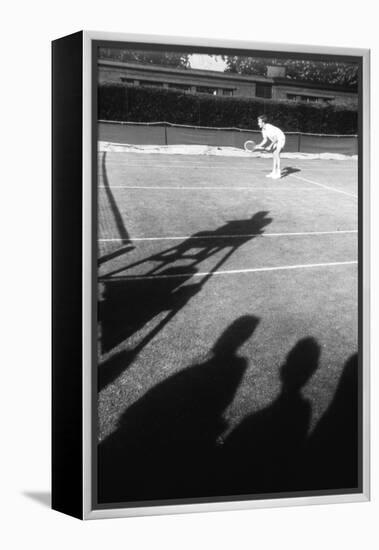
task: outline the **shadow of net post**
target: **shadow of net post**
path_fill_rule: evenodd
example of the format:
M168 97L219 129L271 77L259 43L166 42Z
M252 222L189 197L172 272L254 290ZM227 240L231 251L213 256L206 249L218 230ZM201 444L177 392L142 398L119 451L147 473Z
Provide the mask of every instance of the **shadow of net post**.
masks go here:
M102 160L100 178L102 178L103 184L110 208L109 211L109 215L113 217L120 238L119 241L123 246L119 249L108 254L98 258L98 266L109 260L114 258L131 250L134 248L120 212L110 186L106 166L106 152L104 152L102 156ZM128 246L124 246L126 243Z

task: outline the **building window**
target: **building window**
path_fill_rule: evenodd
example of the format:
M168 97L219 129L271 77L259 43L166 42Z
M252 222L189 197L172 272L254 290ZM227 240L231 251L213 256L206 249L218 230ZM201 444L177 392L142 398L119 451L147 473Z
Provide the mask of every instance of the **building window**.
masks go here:
M140 86L149 87L163 87L163 82L150 81L146 81L142 80L140 82Z
M135 80L133 79L121 77L121 81L124 83L128 84L129 85L133 85L135 84Z
M223 89L222 91L222 95L225 96L233 96L233 90L231 89Z
M301 100L302 102L311 103L316 103L320 100L318 99L322 100L322 98L314 97L316 96L311 96L301 95Z
M169 83L168 86L168 88L172 89L179 90L186 92L191 91L191 89L189 85L177 83Z
M257 82L256 87L256 97L264 98L267 99L271 99L272 97L272 85L264 84L258 84Z
M313 96L301 95L291 94L287 94L287 99L291 101L296 101L310 103L322 103L326 104L333 100L333 98L329 98Z
M213 95L217 95L217 88L211 87L202 86L198 86L197 85L196 90L199 93L203 93Z

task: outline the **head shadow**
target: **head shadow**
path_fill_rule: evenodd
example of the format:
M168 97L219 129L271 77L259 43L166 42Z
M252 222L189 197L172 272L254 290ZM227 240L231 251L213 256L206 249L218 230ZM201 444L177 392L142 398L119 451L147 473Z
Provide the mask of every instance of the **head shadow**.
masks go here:
M299 341L290 351L287 356L286 361L280 369L280 377L282 384L282 393L298 394L303 386L304 387L317 369L320 355L320 346L313 337L307 337Z
M277 397L267 406L245 417L227 437L223 443L225 454L226 467L230 473L229 485L224 488L228 492L242 494L272 494L287 491L300 490L299 484L302 469L307 467L300 459L307 437L312 411L310 402L302 395L302 391L318 368L320 355L320 346L313 337L300 339L287 355L284 363L279 370L281 388ZM264 395L264 388L255 387L260 400ZM251 394L252 402L256 396Z
M362 412L359 400L359 373L358 354L353 354L345 364L338 382L335 393L327 409L310 435L306 445L305 460L309 465L304 481L305 487L310 490L357 490L361 481L359 468L360 438L359 418Z
M205 361L188 367L152 387L136 402L127 409L120 418L117 429L99 445L99 495L102 502L199 497L204 494L217 494L219 482L223 475L223 463L217 452L217 441L219 436L228 426L223 414L233 400L248 365L248 360L237 353L242 345L251 338L259 322L257 317L247 315L236 320L220 336Z

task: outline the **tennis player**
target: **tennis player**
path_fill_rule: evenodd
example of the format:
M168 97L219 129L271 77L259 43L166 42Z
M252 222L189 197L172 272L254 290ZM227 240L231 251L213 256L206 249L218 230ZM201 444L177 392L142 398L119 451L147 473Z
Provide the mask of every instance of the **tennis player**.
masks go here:
M273 152L273 169L271 173L266 176L274 179L278 179L281 177L280 160L280 154L285 144L285 136L281 129L268 123L266 114L258 117L258 125L262 131L263 141L256 146L255 150L260 149L264 149ZM269 146L264 147L269 141L271 142Z

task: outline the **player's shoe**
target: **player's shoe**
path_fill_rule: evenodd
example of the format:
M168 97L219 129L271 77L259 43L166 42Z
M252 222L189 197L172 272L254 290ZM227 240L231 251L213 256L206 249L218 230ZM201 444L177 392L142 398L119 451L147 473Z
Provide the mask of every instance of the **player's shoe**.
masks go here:
M265 176L268 178L273 178L274 176L274 172L272 172L268 174Z
M281 174L282 173L279 172L275 173L271 176L269 176L273 178L271 179L279 179L281 178Z

